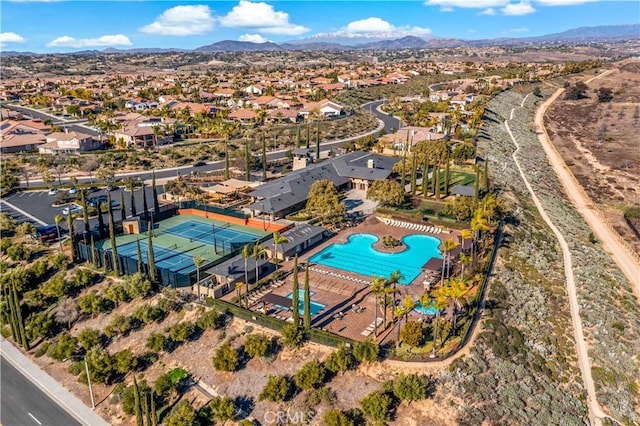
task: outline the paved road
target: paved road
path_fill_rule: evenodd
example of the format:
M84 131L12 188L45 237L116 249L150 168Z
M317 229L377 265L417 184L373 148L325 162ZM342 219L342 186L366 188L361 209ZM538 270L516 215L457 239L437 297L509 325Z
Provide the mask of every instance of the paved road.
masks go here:
M63 426L81 425L78 421L58 405L48 396L33 384L7 361L2 357L0 363L1 373L0 384L1 389L0 408L0 423L4 426L27 426L31 425L38 426L58 425Z
M26 107L11 105L3 105L6 107L37 119L44 121L49 119L52 120L55 125L62 126L71 131L76 131L80 133L88 134L94 136L99 136L99 132L94 130L90 127L77 123L82 120L66 120L60 117L34 109Z

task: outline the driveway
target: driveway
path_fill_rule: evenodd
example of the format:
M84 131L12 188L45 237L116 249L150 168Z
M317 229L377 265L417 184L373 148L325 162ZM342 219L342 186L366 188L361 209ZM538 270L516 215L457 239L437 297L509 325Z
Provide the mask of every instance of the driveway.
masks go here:
M344 201L347 213L354 212L362 212L366 215L372 213L378 205L378 202L370 200L366 198L366 191L353 189L345 193L346 197Z

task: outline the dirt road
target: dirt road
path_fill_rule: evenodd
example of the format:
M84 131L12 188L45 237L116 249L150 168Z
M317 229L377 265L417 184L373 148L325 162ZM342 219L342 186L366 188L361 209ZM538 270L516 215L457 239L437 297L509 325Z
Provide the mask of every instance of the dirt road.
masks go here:
M630 282L636 298L640 303L640 264L631 249L622 242L620 237L599 213L552 143L544 126L544 116L548 106L563 93L565 89L559 89L536 111L535 124L539 140L567 195L579 213L587 223L602 246L609 254ZM603 77L613 71L608 71L586 81L586 85L595 79Z

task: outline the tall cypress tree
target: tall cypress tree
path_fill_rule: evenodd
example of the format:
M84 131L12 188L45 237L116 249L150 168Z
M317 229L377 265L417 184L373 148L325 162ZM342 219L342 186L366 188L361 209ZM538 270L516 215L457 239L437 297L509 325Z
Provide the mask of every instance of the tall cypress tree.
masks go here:
M143 181L142 185L143 209L143 212L146 219L147 217L149 212L146 194L146 186L144 182Z
M118 278L120 275L120 271L117 250L115 234L115 229L113 216L113 212L111 206L111 193L107 192L108 213L109 233L111 245L113 265L113 269L115 273Z
M406 180L405 176L406 172L406 147L403 153L402 165L401 176L401 183L402 193L404 194L405 192Z
M432 192L435 197L436 191L436 184L438 176L440 171L439 169L439 165L436 158L434 158L434 160L432 172L432 178L431 180Z
M120 218L123 223L126 217L125 200L124 195L124 191L121 191L120 194Z
M488 192L489 188L488 175L488 168L489 160L487 159L486 158L484 166L483 179L483 186L482 190L485 192Z
M137 272L141 274L144 274L143 265L143 260L142 256L140 243L139 239L136 239L136 245L137 265Z
M155 391L151 390L150 397L150 404L151 406L150 410L151 414L151 421L150 425L152 426L156 426L158 425L156 408L155 405L155 401L154 392Z
M263 181L265 181L266 183L267 177L267 165L266 144L266 140L263 134L262 139L262 159L263 177Z
M73 215L70 211L67 217L67 224L70 238L71 242L70 247L71 253L71 261L74 263L77 257L75 244L76 238L75 239L74 220Z
M450 170L450 164L449 151L447 146L446 155L446 159L444 181L444 186L445 196L449 196L449 190Z
M104 228L105 227L103 215L102 210L102 205L100 201L98 201L97 204L98 219L99 237L101 239L103 238Z
M250 180L250 161L249 144L248 139L245 143L245 179L248 183Z
M132 217L133 217L137 216L137 212L134 194L135 186L132 180L130 188L130 210Z
M310 149L310 124L311 123L307 122L306 133L306 148L309 149Z
M292 314L293 324L299 327L299 295L298 272L298 258L297 253L294 260L293 290L292 291Z
M440 172L439 167L437 171L436 170L435 185L435 196L438 200L439 199L441 194L440 181Z
M137 384L137 381L134 373L133 382L134 404L134 411L136 419L136 426L143 426L143 420L141 406L140 393L139 388Z
M148 270L149 278L154 284L156 281L156 273L154 253L153 245L152 240L152 231L151 222L148 225L148 243L147 241L148 247L147 264Z
M15 319L13 309L12 295L11 291L10 286L2 286L2 291L3 297L7 302L7 306L8 312L4 315L6 316L10 326L12 338L17 344L19 340L19 333ZM3 318L5 316L0 316Z
M97 252L96 248L93 234L92 233L90 238L91 246L91 261L93 265L93 266L97 268L98 264Z
M307 261L305 268L304 294L303 297L303 315L304 313L303 321L304 329L309 330L311 326L310 303L310 297L309 274L309 264Z
M156 183L155 171L152 172L152 177L153 197L153 201L154 209L156 220L157 220L159 212L160 211L158 197Z
M81 202L83 214L83 218L84 230L85 233L89 233L90 231L89 217L87 201L86 196L86 190L81 190Z
M12 290L13 302L14 313L16 321L16 327L19 333L21 343L25 350L29 350L29 343L26 335L20 301L19 298L15 281L12 280L12 284L11 286Z
M416 196L417 184L417 155L414 153L412 157L412 162L411 183L411 190L412 196Z
M301 146L301 132L300 125L297 125L296 129L296 148L300 148Z
M229 141L225 140L225 148L224 146L225 152L225 162L224 177L227 181L230 177L230 170L229 172L230 164L228 142Z
M428 177L429 161L428 156L425 155L423 167L422 180L422 193L423 197L427 197L428 191L428 187L429 181Z
M320 123L318 120L317 124L316 133L316 159L319 160L320 158Z
M475 168L475 172L474 191L474 201L478 202L479 194L479 187L480 173L480 169L477 165Z

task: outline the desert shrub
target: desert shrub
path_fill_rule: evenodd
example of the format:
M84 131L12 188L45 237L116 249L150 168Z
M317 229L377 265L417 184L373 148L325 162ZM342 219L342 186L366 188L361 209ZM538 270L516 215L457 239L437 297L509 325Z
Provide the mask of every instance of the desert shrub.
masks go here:
M259 399L275 402L285 401L291 398L291 395L293 391L293 385L288 377L285 376L269 375L267 383L259 395Z
M344 412L338 409L334 409L328 411L324 413L322 424L329 426L353 426L355 425L354 421L347 416Z
M262 334L251 334L247 336L246 341L244 347L245 352L252 358L257 357L262 357L266 356L269 352L271 348L271 341L266 335Z
M374 362L378 360L379 352L379 346L371 339L369 338L361 342L356 342L353 349L353 354L355 358L358 362Z
M115 314L107 325L104 330L105 335L110 338L114 337L118 335L125 335L133 328L133 324L130 317L125 316L120 314Z
M426 376L414 374L407 374L409 375L399 374L393 381L393 385L392 387L393 393L399 400L411 402L414 401L426 399L429 385L429 378Z
M90 314L93 316L101 313L110 311L113 307L113 303L107 299L101 296L94 292L90 292L83 296L78 299L78 305L81 311L85 313Z
M145 346L150 350L156 353L167 350L171 341L166 336L161 333L153 332L155 333L151 333L147 339Z
M31 250L23 243L19 243L17 244L13 244L7 248L6 252L10 259L14 261L21 261L28 260L31 255Z
M102 342L101 335L100 331L96 329L90 328L84 328L78 335L78 340L83 349L88 350L95 346L100 346Z
M151 323L155 321L159 321L163 319L165 315L165 311L164 311L159 308L151 306L148 304L143 304L145 305L140 305L135 308L132 314L133 318L137 320L142 323L147 324Z
M286 324L281 330L281 334L284 344L290 347L296 348L302 346L305 337L303 332L300 327L295 324Z
M183 342L191 338L196 331L196 327L194 323L188 321L184 321L171 327L169 334L172 340L176 342Z
M235 371L239 365L240 361L239 353L236 349L232 348L229 342L224 342L217 350L213 358L213 362L215 370L224 371Z
M327 369L333 373L342 372L346 371L355 367L356 365L356 360L350 348L346 347L345 345L341 345L340 347L329 356L325 362Z
M234 418L236 413L236 406L235 401L231 398L225 396L223 397L214 397L208 405L212 412L215 419L220 422L224 422L230 420Z
M224 327L224 318L217 310L211 309L201 314L196 323L200 328L204 330L209 329L218 329Z
M131 371L136 369L138 365L138 360L133 354L131 350L127 349L117 352L114 356L114 361L115 369L118 373L125 374Z
M313 360L305 364L295 375L295 384L300 388L304 390L315 388L323 384L326 376L326 369L320 362Z
M196 417L196 413L194 409L187 399L183 399L175 405L171 412L166 416L164 423L167 426L191 426L195 424Z
M49 356L57 360L61 361L65 359L70 357L75 354L77 349L78 339L67 332L60 335L57 341L50 346L47 352Z
M393 403L392 397L385 392L377 390L370 393L361 400L361 407L366 417L376 422L385 422L390 420L392 415Z

